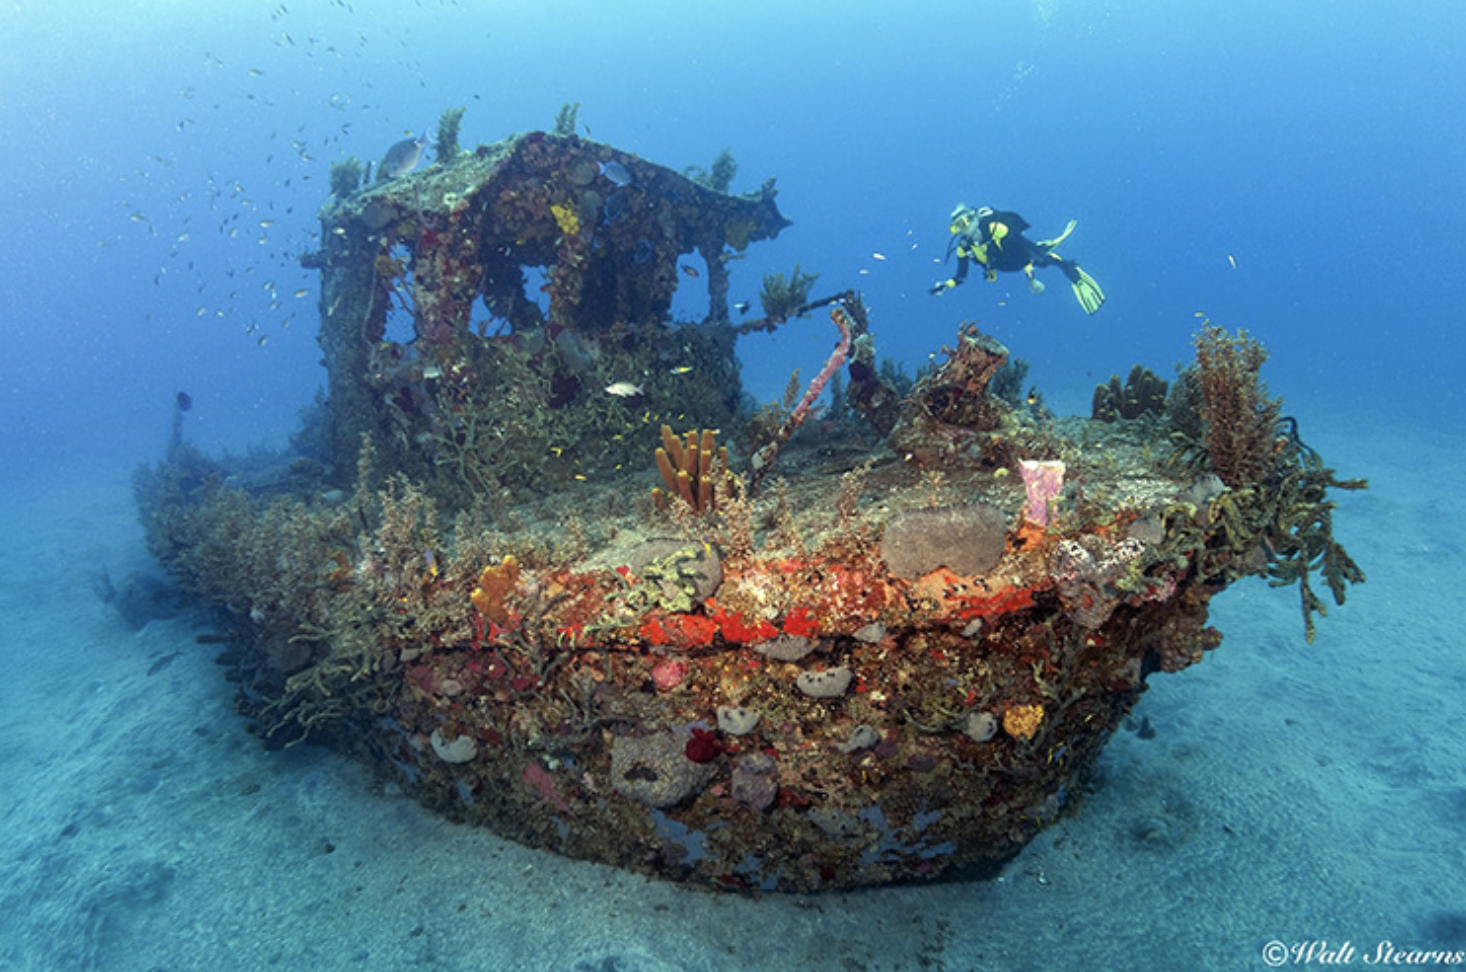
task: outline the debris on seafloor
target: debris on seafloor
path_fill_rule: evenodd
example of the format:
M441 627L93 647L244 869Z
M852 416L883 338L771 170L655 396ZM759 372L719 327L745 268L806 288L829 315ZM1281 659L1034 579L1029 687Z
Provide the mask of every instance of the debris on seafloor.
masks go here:
M1310 638L1322 579L1337 604L1364 575L1333 538L1330 489L1364 485L1337 479L1261 386L1256 342L1211 327L1198 338L1198 363L1174 383L1164 411L1118 407L1097 420L1061 419L998 394L1009 350L965 324L938 365L899 393L876 359L866 311L855 294L776 307L780 317L748 327L727 322L727 254L785 228L771 188L733 197L639 158L569 134L530 133L362 188L344 177L322 215L321 334L330 387L285 460L266 469L225 465L178 441L136 484L152 550L184 591L214 605L233 637L224 657L241 684L239 706L268 747L319 740L378 763L428 806L534 846L714 888L806 891L994 871L1074 803L1099 753L1155 672L1185 669L1221 642L1206 620L1209 599L1248 574L1298 586ZM840 342L807 392L772 421L754 422L742 403L735 339L827 306ZM702 255L711 307L698 324L667 320L681 255ZM845 407L806 424L826 384ZM526 268L548 271L548 299L532 299ZM389 334L389 315L402 312L411 333Z

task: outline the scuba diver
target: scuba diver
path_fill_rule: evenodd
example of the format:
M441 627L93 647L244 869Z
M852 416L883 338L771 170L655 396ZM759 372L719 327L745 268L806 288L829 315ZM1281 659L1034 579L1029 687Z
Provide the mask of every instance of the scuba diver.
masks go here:
M986 279L993 282L999 272L1023 272L1033 293L1043 293L1044 285L1033 275L1036 267L1057 266L1066 276L1079 303L1087 314L1093 314L1104 304L1105 296L1097 282L1074 263L1053 252L1075 229L1077 221L1071 219L1059 237L1035 243L1022 234L1031 227L1018 213L984 207L976 209L960 203L951 214L950 231L953 237L946 254L949 260L954 247L960 260L955 276L933 285L928 292L940 295L962 283L966 277L973 259L984 266Z

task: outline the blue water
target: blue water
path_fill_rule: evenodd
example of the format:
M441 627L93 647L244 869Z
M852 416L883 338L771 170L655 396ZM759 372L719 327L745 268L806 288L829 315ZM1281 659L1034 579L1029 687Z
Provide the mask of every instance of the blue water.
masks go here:
M464 145L551 126L562 103L578 101L585 134L668 166L707 165L726 147L738 160L737 192L775 175L791 228L735 266L732 299L756 299L762 274L801 266L820 275L818 293L856 286L866 294L880 351L916 367L972 318L1033 364L1032 377L1057 412L1085 412L1094 383L1142 361L1164 375L1191 356L1190 339L1202 317L1258 336L1272 353L1264 377L1334 465L1375 482L1371 495L1345 498L1339 529L1371 581L1324 625L1324 649L1398 687L1358 701L1381 749L1369 759L1395 765L1410 692L1426 695L1441 750L1390 786L1422 795L1423 853L1380 862L1379 833L1309 829L1309 812L1279 830L1322 848L1286 900L1315 920L1346 899L1353 925L1325 928L1216 909L1234 953L1150 953L1155 967L1255 968L1263 939L1435 938L1466 948L1461 670L1447 629L1466 547L1454 493L1462 463L1461 267L1466 266L1466 4L1455 2L944 2L536 3L361 0L191 3L16 0L0 10L0 268L0 487L15 518L63 485L93 505L69 513L76 534L117 531L100 549L117 567L140 556L125 507L125 470L161 452L176 391L191 392L190 437L209 450L283 445L322 382L314 331L316 280L296 260L315 245L332 160L374 157L451 106L465 106ZM1110 299L1095 317L1085 317L1054 270L1041 297L1009 277L931 298L926 287L946 276L947 214L958 201L1021 211L1041 238L1080 221L1062 251L1101 281ZM742 341L746 385L762 399L777 396L795 365L813 373L835 338L818 317ZM1296 684L1359 680L1296 642L1293 595L1243 587L1286 632ZM986 953L949 926L950 969L1047 966L1018 940ZM37 532L3 576L77 576L76 551ZM68 607L54 616L12 615L4 656L16 662ZM1128 862L1136 885L1187 893L1185 876L1156 856ZM633 970L662 966L597 950L565 953L563 967ZM936 933L904 940L897 927L870 968L902 968ZM1239 896L1266 897L1292 878L1272 864ZM1040 894L1022 901L1036 928L1065 923ZM166 965L111 954L102 967L188 968L178 947ZM1231 624L1269 639L1254 610L1232 600ZM10 825L34 812L35 793L6 797ZM738 967L699 953L691 930L689 968ZM797 929L805 913L787 909L758 919ZM651 895L671 908L707 909L662 888ZM1406 888L1442 892L1390 911ZM41 603L14 587L5 601L21 612ZM1319 773L1318 758L1293 755L1290 772ZM1115 915L1124 902L1092 901L1094 915ZM1114 922L1105 954L1127 955ZM1178 913L1168 935L1199 936ZM1203 670L1176 677L1200 696ZM1349 867L1347 891L1323 880ZM349 966L355 951L323 949ZM174 926L180 941L208 933ZM833 960L812 947L805 964ZM1405 653L1380 656L1382 638Z
M1463 254L1466 76L1459 59L1466 14L1458 4L1305 3L1029 3L742 3L700 12L697 4L320 3L110 4L15 4L0 14L0 178L6 187L2 450L26 464L141 455L163 435L174 390L194 391L201 436L229 447L281 440L320 382L312 325L314 279L295 260L313 245L330 162L350 154L372 159L406 133L432 126L443 107L465 105L464 144L551 125L561 104L577 100L591 136L680 169L732 148L744 191L775 175L792 228L737 269L734 299L756 296L761 274L800 262L834 289L857 284L868 294L882 351L916 364L972 317L1030 360L1051 403L1081 409L1093 382L1140 359L1160 369L1187 358L1197 313L1258 335L1274 353L1273 388L1290 400L1361 401L1461 417L1464 404L1451 379L1463 361L1453 298ZM957 201L1021 211L1042 236L1080 220L1065 250L1104 284L1110 303L1086 320L1059 281L1039 300L1010 285L971 286L937 303L925 294L946 244L946 215ZM788 374L757 364L764 343L746 342L750 387L771 396ZM831 338L814 326L785 340L815 365Z

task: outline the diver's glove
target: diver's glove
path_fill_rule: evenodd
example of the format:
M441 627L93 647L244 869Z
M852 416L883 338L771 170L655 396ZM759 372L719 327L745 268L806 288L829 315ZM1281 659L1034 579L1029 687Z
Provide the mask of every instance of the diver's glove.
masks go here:
M958 282L954 279L950 278L943 281L938 281L929 288L929 294L934 295L942 295L947 291L956 287Z
M1078 276L1070 283L1076 298L1086 313L1092 315L1101 307L1106 299L1104 293L1096 281L1080 268L1074 265L1073 269Z

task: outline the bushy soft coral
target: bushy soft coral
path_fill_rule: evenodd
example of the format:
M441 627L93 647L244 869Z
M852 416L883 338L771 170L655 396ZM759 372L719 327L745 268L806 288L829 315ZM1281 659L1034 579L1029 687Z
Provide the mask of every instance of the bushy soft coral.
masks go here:
M1268 355L1262 345L1242 330L1235 337L1220 327L1209 324L1195 336L1208 460L1212 468L1225 484L1236 489L1263 481L1275 465L1275 445L1274 429L1280 415L1281 401L1268 396L1258 374Z

